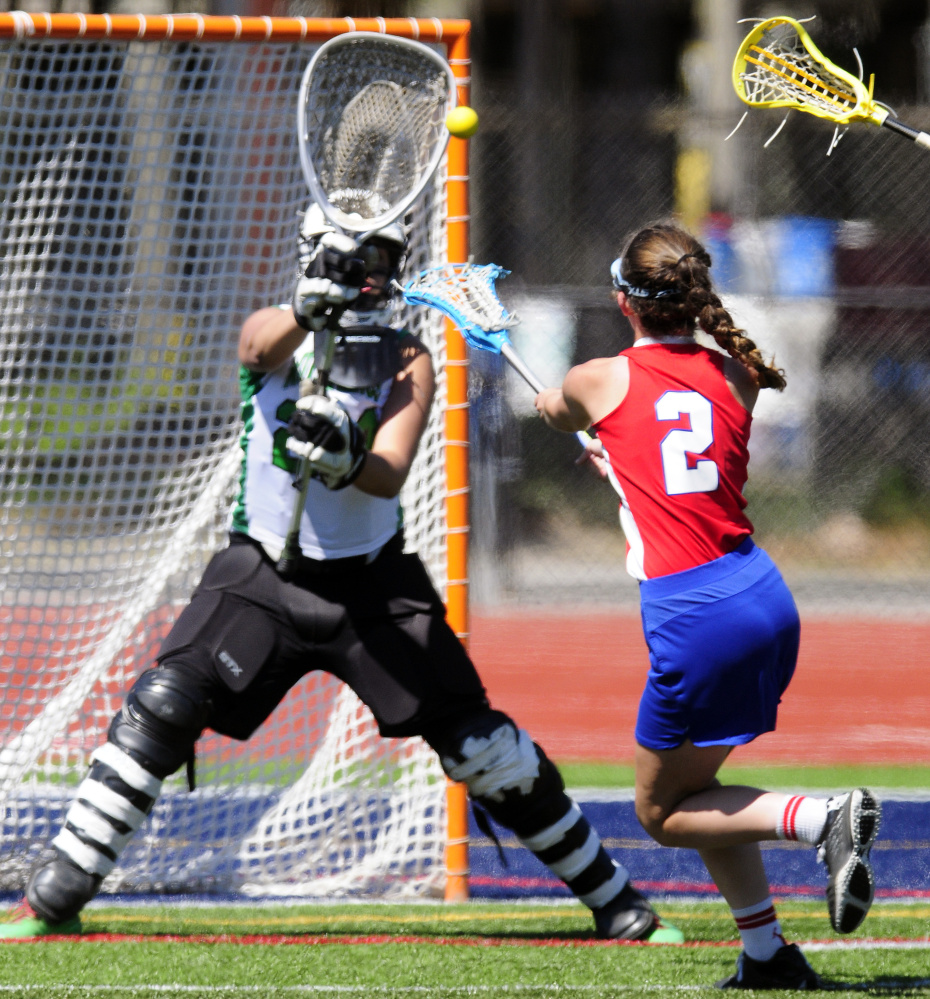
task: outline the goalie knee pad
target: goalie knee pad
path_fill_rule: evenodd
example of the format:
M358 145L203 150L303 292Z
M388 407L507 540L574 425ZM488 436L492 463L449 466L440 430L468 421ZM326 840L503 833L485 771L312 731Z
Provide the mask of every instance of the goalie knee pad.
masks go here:
M77 915L96 893L103 878L87 873L62 855L34 870L25 893L28 903L38 915L51 923L61 923Z
M196 685L182 673L170 667L164 666L143 672L128 693L125 704L113 720L108 733L109 741L122 749L150 773L161 779L173 773L188 760L209 716L209 705Z
M160 792L163 780L190 757L196 740L206 723L207 706L199 700L195 687L181 674L164 667L145 672L130 689L123 707L111 723L108 742L94 752L91 769L78 788L63 825L52 844L67 861L100 880L111 872L123 848L150 812ZM51 872L46 877L53 880L58 876Z
M509 795L528 796L540 775L540 761L536 747L525 731L519 730L507 716L499 712L489 711L476 718L471 719L462 726L438 748L443 769L453 780L466 784L471 795L489 806L495 803L503 803Z
M628 879L628 872L609 857L599 837L577 805L565 792L561 775L540 747L534 744L526 732L518 729L508 717L497 712L489 712L461 727L438 751L445 771L453 780L465 783L471 795L501 825L513 831L521 842L560 878L584 904L593 909L606 905L619 895Z
M518 834L538 830L564 814L569 804L559 772L525 731L517 729L509 717L497 711L488 711L463 724L437 748L445 771L453 780L464 783L472 796L500 823Z

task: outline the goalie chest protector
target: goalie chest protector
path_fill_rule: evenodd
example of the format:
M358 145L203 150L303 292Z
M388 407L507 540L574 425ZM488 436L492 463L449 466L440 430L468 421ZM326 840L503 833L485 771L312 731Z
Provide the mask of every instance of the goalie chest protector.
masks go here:
M313 367L312 337L308 337L298 355L275 371L261 373L240 369L244 432L242 436L243 462L239 491L233 509L231 528L259 540L270 552L282 551L292 515L295 492L293 484L297 467L296 459L286 451L287 423L295 407L301 379L311 378ZM402 526L402 513L399 498L374 497L352 486L336 491L327 490L321 482L311 479L300 527L300 547L305 556L319 560L367 554L385 544ZM363 432L369 447L380 424L382 411L393 384L393 374L382 373L381 381L352 389L333 387L326 393L343 407Z
M747 477L751 416L734 397L724 377L725 356L693 342L659 342L650 340L620 353L629 360L629 390L622 403L593 427L608 455L621 494L620 517L627 543L627 570L637 579L648 579L693 568L733 551L754 529L743 511L747 503L742 493Z

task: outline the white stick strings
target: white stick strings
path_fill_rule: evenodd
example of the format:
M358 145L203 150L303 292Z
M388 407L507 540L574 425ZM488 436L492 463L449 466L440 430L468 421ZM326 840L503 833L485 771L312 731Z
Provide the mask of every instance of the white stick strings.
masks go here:
M844 118L855 111L860 103L860 98L844 79L832 73L806 49L800 36L790 23L782 23L766 33L746 54L746 67L741 75L747 102L762 105L778 101L788 101L812 111L825 114L831 118Z
M516 315L507 311L496 292L495 282L498 277L506 276L509 272L494 264L483 265L449 263L422 272L403 288L405 300L410 304L431 306L438 309L451 318L471 345L479 348L500 351L500 338L493 335L517 326L520 320Z

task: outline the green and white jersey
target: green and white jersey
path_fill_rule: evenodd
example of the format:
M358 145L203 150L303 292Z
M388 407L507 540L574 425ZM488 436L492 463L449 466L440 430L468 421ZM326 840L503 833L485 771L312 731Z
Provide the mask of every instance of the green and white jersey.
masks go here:
M296 492L293 484L299 462L286 450L288 420L295 408L301 379L309 378L313 371L313 335L309 335L295 357L272 372L256 372L240 368L241 408L244 424L241 442L243 453L240 486L232 514L231 529L247 534L265 545L274 558L283 548L292 518ZM402 526L402 511L398 498L385 499L367 494L352 486L332 492L317 480L311 480L300 526L300 547L305 556L315 559L339 558L370 553L386 543ZM332 387L326 391L361 428L370 447L394 379L390 378L369 388L351 391Z

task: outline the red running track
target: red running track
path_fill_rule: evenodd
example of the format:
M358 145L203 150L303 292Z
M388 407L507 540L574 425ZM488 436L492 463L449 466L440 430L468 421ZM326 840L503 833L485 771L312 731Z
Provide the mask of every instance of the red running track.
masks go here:
M901 620L803 617L799 664L779 710L778 730L734 751L732 762L751 764L930 764L930 622L911 624ZM511 714L554 759L632 762L636 710L649 663L638 614L571 614L550 610L508 616L473 616L469 646L494 706Z
M911 623L903 620L803 616L800 662L780 708L778 730L734 751L734 763L930 765L930 622ZM637 613L573 614L554 608L505 616L473 615L469 647L495 706L511 714L555 759L632 762L636 710L649 661ZM0 690L0 739L21 728L34 713L36 692L23 694L30 673L78 655L80 640L65 638L75 626L70 610L17 608L0 610ZM166 625L158 612L126 644L129 661L149 662ZM126 684L109 682L96 692L97 698L120 697ZM265 740L276 738L275 733L266 729Z

